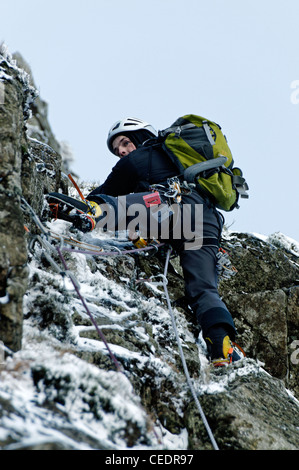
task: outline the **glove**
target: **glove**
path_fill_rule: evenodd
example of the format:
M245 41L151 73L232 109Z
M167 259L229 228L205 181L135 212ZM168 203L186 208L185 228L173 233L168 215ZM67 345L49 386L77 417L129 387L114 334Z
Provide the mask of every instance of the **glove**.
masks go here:
M76 215L72 216L72 223L75 228L85 233L92 231L95 227L96 226L96 222L94 218L93 217L83 213L77 213Z
M85 213L78 212L72 217L73 221L73 226L84 233L92 231L95 227L97 222L100 218L102 214L102 211L99 205L93 201L86 201L89 208L89 211Z
M100 217L101 217L102 213L101 207L95 202L86 200L86 204L88 205L89 209L89 210L87 213L88 215L93 217L97 222Z

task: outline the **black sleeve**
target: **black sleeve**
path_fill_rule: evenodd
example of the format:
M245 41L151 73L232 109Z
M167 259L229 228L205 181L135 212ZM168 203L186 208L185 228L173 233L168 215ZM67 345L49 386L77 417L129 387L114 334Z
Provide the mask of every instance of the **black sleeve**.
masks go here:
M137 172L135 166L132 164L128 154L128 156L122 158L113 168L111 172L107 178L104 183L94 190L88 195L87 199L92 199L92 195L99 194L104 194L114 196L126 195L132 193L136 187L137 177Z

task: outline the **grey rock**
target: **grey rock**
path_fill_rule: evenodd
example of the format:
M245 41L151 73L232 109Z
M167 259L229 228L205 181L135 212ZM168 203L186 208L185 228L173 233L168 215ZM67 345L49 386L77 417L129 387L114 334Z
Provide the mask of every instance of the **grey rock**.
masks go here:
M21 197L25 198L42 222L62 235L75 237L81 244L91 243L111 249L116 246L129 246L95 230L90 236L71 231L67 223L58 224L49 220L43 194L55 190L67 192L68 187L63 177L63 163L60 150L48 121L46 103L37 98L31 72L19 54L15 57L29 73L24 72L2 48L0 59L0 72L5 82L5 104L0 106L0 148L2 156L0 182L0 341L14 352L7 358L0 356L0 448L4 450L144 449L149 450L209 450L213 447L187 382L163 287L158 281L164 267L164 256L97 256L63 253L69 270L63 277L52 262L64 269L55 247L60 242L50 239L53 249L47 251L36 237L40 232L30 215L22 210ZM184 285L177 257L171 260L168 275L168 289L182 348L193 386L220 450L298 450L298 373L299 263L297 247L281 234L275 234L267 240L250 234L224 232L223 244L238 272L233 278L220 280L220 291L234 318L238 331L237 341L248 354L239 363L220 370L212 369L205 356L206 351L198 327L184 300ZM85 306L72 287L70 271L78 282ZM118 372L113 357L122 368ZM23 231L25 222L30 233ZM95 321L102 334L94 326Z

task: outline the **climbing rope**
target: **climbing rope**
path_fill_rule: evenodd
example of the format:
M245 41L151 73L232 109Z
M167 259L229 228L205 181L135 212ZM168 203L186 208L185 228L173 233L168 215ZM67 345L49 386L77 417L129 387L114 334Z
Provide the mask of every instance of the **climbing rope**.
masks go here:
M85 300L80 292L80 286L76 278L69 270L62 252L65 251L75 253L80 253L101 256L117 256L146 251L157 247L148 246L143 248L124 250L106 252L98 249L93 249L93 245L89 245L89 249L68 248L64 244L64 242L70 243L79 241L73 239L61 237L46 229L32 208L23 197L21 202L28 210L33 220L43 233L34 237L44 248L44 253L47 259L57 272L70 279L79 298L99 336L105 345L112 360L118 372L124 372L112 351L104 335L98 326ZM171 246L167 251L164 269L164 274L158 277L161 277L167 303L182 363L187 382L202 420L214 449L219 450L218 446L203 410L199 401L190 376L179 336L167 286L167 276L170 257L172 252ZM57 252L63 267L63 270L50 255L53 251ZM60 245L55 247L49 242L49 238L60 239Z
M49 241L48 239L51 235L49 231L47 231L34 211L24 198L22 198L22 202L26 207L29 211L33 219L40 229L43 235L37 235L36 238L44 248L44 254L46 258L58 273L59 273L64 277L68 277L71 281L78 296L82 304L102 341L103 341L114 364L118 372L123 372L122 368L115 356L111 350L107 341L104 335L98 326L93 316L90 311L86 302L80 292L80 286L78 282L73 273L69 270L66 262L59 246L54 247ZM64 268L62 270L60 267L52 257L50 253L56 250Z
M167 253L165 264L163 279L163 285L168 307L172 322L172 324L175 334L183 367L187 382L195 402L203 422L210 439L213 446L214 450L219 450L217 443L214 437L206 417L199 401L190 376L186 362L181 343L177 328L175 319L167 287L167 278L168 266L171 253L171 247Z
M81 294L80 291L79 285L73 275L69 276L71 280L76 292L82 303L98 334L104 343L116 368L119 373L123 371L121 366L112 352L110 348L104 335L98 326L94 318L89 309L85 300ZM59 246L56 247L56 248L62 263L64 267L65 273L69 273L69 270L65 260L63 256Z

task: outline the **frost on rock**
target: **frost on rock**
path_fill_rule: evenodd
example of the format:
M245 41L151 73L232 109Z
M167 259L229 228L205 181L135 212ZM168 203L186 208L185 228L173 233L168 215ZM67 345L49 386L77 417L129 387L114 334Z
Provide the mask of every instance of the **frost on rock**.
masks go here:
M21 242L10 245L12 258L24 243L23 256L18 262L27 269L22 278L17 276L13 288L10 278L9 293L20 296L20 338L23 343L13 351L0 347L0 448L4 450L25 449L48 450L64 449L89 450L206 450L212 448L203 420L194 402L186 377L161 278L165 260L161 253L152 257L120 254L121 250L133 248L125 235L119 234L117 238L96 229L90 234L80 234L65 221L50 221L43 195L52 191L61 191L78 198L77 192L64 181L61 152L67 168L72 158L55 140L47 119L47 105L40 101L27 128L27 136L15 135L19 149L14 181L22 181L18 191L45 223L48 241L42 245L39 230L29 214L23 213L29 232L24 236L21 207L16 218L16 205L11 213L11 195L2 211L2 219L20 223ZM298 433L298 367L296 351L288 350L298 340L299 268L297 243L278 233L268 238L260 235L226 232L222 242L239 274L230 279L222 279L219 285L220 293L232 314L238 330L238 340L247 352L247 357L223 370L212 369L206 356L206 350L196 321L184 301L184 285L177 258L171 261L167 286L172 304L178 334L192 383L220 449L226 450L295 449L299 446ZM0 79L18 99L19 126L9 131L14 135L23 130L35 93L27 74L19 68L3 45L0 57ZM10 305L8 291L2 288L0 310ZM14 273L7 256L8 246L6 240L1 255L7 262L7 274ZM80 187L86 196L92 188L80 182ZM62 263L56 247L63 252L66 268ZM9 231L1 224L5 238ZM83 252L91 248L98 253Z
M15 78L22 84L23 90L23 111L25 120L31 116L31 108L32 104L38 95L38 91L30 83L30 77L28 73L23 69L17 66L16 60L14 60L7 47L3 42L0 46L0 81L5 83L5 81L10 81ZM5 100L5 88L4 90L4 102ZM7 73L9 69L9 73Z
M170 317L161 288L145 282L144 290L138 291L131 281L136 274L134 257L103 257L65 251L64 255L68 267L76 279L89 310L105 337L112 353L123 368L123 372L117 372L107 349L90 320L89 315L75 292L70 276L63 276L50 265L40 244L36 242L33 246L29 261L29 285L24 304L25 321L24 326L23 349L7 360L1 372L0 401L2 405L0 440L2 449L106 449L110 450L133 449L210 449L211 445L187 385ZM295 446L293 438L279 437L280 444L271 444L282 419L278 414L277 424L265 425L267 418L263 411L254 411L262 399L259 394L272 380L259 362L245 357L239 364L222 371L212 371L207 359L204 341L195 335L187 317L181 311L174 309L178 332L196 392L213 426L217 438L223 448L254 448L252 435L245 439L243 435L246 423L253 413L255 417L250 425L258 437L257 448L272 448L276 445L291 449ZM79 243L92 243L110 251L126 241L121 238L117 240L107 234L96 231L89 235L77 234ZM63 236L70 236L68 223L61 221L46 223L51 232ZM220 423L233 413L235 408L238 430L228 430L223 437ZM292 394L281 389L293 412L298 406ZM260 435L256 412L260 414L266 433L263 439ZM59 257L52 252L53 259L59 264ZM290 411L283 411L290 421ZM278 383L271 388L280 390ZM255 390L256 385L261 383L261 389ZM237 406L232 407L232 396ZM240 438L232 437L240 432Z
M10 406L17 412L20 407L23 411L16 430L14 413L4 413L1 417L5 430L0 435L0 441L5 449L40 447L114 449L131 448L138 449L187 447L185 429L174 434L151 419L141 402L140 396L136 392L136 380L140 381L141 390L149 379L158 385L160 381L168 381L175 388L176 374L171 365L155 354L160 347L154 338L160 336L162 331L153 331L139 317L140 311L152 316L153 322L159 322L159 314L166 328L170 331L170 321L161 305L153 299L139 299L135 292L127 288L127 282L117 283L105 276L107 265L99 264L93 258L80 254L66 256L68 264L80 285L80 291L93 315L105 336L113 353L128 372L116 372L106 347L99 337L74 289L70 278L62 276L49 267L41 246L35 242L29 265L30 286L25 297L24 306L25 319L24 326L23 349L8 361L1 375L0 400L13 396ZM67 234L68 224L60 221L49 225L56 233ZM180 400L174 399L175 412L182 414ZM109 237L104 238L104 243L108 243ZM30 419L30 426L25 425ZM128 267L132 264L128 259Z
M148 445L151 433L147 433L147 417L133 391L131 385L124 375L113 371L102 371L65 352L56 355L50 350L44 348L38 352L39 358L26 357L25 350L18 362L8 364L7 370L0 375L4 385L0 392L0 400L3 406L6 400L13 396L9 406L15 409L15 414L4 412L2 418L2 430L0 434L0 440L6 443L5 450L32 447L39 447L45 444L54 444L55 448L84 449L116 449L129 447L141 437L140 447L144 444L143 436L147 435ZM31 373L26 370L26 361L30 361ZM29 351L29 357L34 351Z

